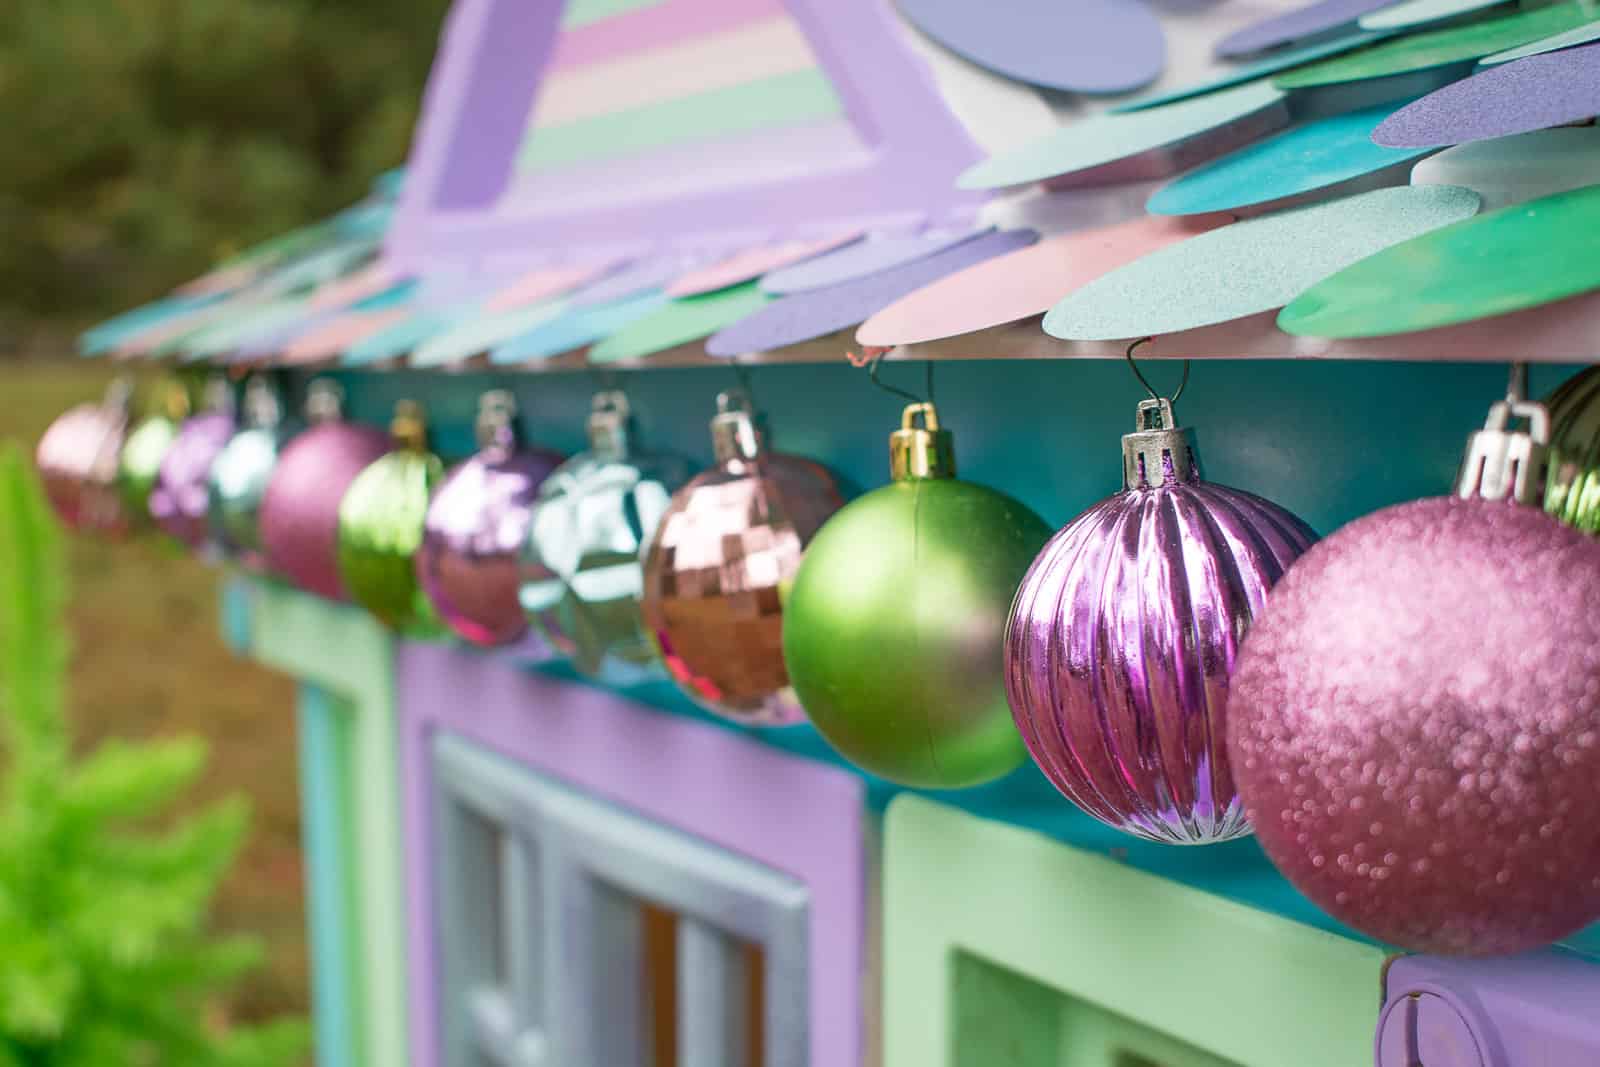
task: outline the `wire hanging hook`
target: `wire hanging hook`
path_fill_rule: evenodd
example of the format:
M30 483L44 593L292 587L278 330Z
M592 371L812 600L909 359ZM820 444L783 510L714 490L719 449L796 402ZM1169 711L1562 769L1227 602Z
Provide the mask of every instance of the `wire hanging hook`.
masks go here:
M868 376L871 384L888 393L916 404L932 402L932 370L930 361L928 371L928 386L929 394L927 401L905 389L882 382L879 376L881 366L885 353L880 353L868 363Z
M1140 346L1153 341L1154 337L1146 337L1132 342L1125 351L1125 359L1136 378L1146 390L1151 400L1159 401L1163 399L1140 371L1133 357L1133 352ZM1190 370L1190 359L1184 359L1182 377L1178 388L1170 398L1166 398L1169 404L1175 405L1187 387Z
M1528 367L1526 363L1518 361L1510 364L1506 398L1509 402L1516 403L1526 402L1528 389Z
M755 401L753 387L751 381L751 373L748 366L735 359L730 361L736 379L737 387L749 401L753 410Z

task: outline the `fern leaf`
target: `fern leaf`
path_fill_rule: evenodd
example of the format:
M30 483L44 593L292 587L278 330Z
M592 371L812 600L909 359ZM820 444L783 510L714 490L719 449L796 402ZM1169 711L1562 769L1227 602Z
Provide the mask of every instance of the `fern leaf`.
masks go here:
M67 748L61 690L67 659L67 646L59 621L66 594L60 541L40 487L17 447L9 442L0 448L0 713L4 713L16 776L26 776L25 761L56 763L65 759Z
M102 745L70 773L62 787L63 816L71 826L136 820L160 811L199 776L206 758L206 746L199 738L186 737L164 742L136 744L113 740Z

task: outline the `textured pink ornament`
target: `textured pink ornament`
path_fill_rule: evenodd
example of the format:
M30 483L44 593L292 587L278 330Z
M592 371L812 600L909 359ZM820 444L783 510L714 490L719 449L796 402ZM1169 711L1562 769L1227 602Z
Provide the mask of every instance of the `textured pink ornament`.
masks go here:
M747 725L780 726L804 721L804 714L790 685L782 649L783 595L799 568L804 550L818 529L843 503L837 484L823 467L798 457L768 451L746 397L737 391L718 396L719 413L711 422L717 465L695 477L673 496L646 553L641 615L669 675L685 693L708 710Z
M1124 437L1125 489L1078 516L1047 544L1021 583L1007 628L1005 662L1008 699L1020 732L1040 769L1076 805L1102 821L1136 836L1173 844L1213 844L1249 833L1224 746L1224 714L1238 645L1280 574L1316 539L1314 533L1291 513L1255 495L1200 480L1185 431L1175 429L1168 401L1149 401L1139 408L1159 412L1160 426Z
M510 393L495 391L483 396L478 424L481 451L449 472L433 496L426 515L422 543L415 557L417 580L439 616L456 634L478 645L505 646L529 635L529 624L518 595L523 577L519 558L530 535L533 507L544 479L563 462L563 457L549 450L516 448L514 429L514 407Z
M212 538L208 514L210 469L235 431L235 418L231 411L215 409L184 420L176 438L163 456L157 480L149 498L149 513L161 529L190 548L199 551L218 551Z
M392 445L388 434L376 428L342 421L337 415L337 397L330 389L314 392L307 412L314 425L284 446L262 499L259 524L268 569L305 590L335 600L345 596L339 573L337 554L338 510L346 488L366 466L388 451Z
M128 430L131 390L125 381L113 385L102 404L79 404L52 421L36 448L36 463L47 497L58 517L71 529L119 536L127 531L127 520L116 485L119 455Z
M1330 914L1380 940L1419 951L1468 955L1511 953L1547 944L1600 917L1600 588L1600 544L1532 507L1478 499L1432 498L1388 508L1351 523L1308 552L1277 587L1242 650L1229 710L1229 743L1239 787L1264 849L1285 876Z

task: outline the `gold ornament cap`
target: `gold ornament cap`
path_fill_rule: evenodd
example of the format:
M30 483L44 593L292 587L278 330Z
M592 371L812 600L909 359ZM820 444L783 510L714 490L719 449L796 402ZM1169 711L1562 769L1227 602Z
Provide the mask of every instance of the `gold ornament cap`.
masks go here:
M174 422L179 422L188 417L192 410L190 389L180 379L173 377L162 382L159 395L160 410L166 417Z
M1152 398L1139 402L1136 413L1136 431L1122 437L1123 471L1123 490L1159 487L1163 485L1197 481L1200 475L1193 434L1191 430L1179 426L1170 399Z
M1542 504L1550 461L1550 417L1545 405L1513 396L1491 405L1483 428L1469 436L1455 488L1456 495L1463 499L1508 500L1514 503L1538 507ZM1527 430L1510 429L1512 419L1527 419Z
M396 403L390 425L391 438L400 449L416 452L426 452L427 440L426 419L424 409L420 403L411 399L401 399Z
M937 410L932 402L909 404L903 409L901 428L890 435L889 442L891 480L898 481L921 479L954 478L956 473L952 433L940 428ZM918 415L922 420L922 426L917 425Z
M625 393L619 390L609 390L596 393L592 400L591 413L587 422L587 434L591 453L601 459L614 461L624 459L629 453L628 425L631 414L631 408Z
M717 395L718 413L709 421L715 459L719 465L734 462L749 462L757 460L765 450L765 435L762 430L748 394L743 389L731 389Z

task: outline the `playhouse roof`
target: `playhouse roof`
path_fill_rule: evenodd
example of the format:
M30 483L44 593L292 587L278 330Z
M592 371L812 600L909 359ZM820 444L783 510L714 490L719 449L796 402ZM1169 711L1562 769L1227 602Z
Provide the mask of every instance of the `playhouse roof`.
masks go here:
M1114 355L1143 334L1160 334L1142 355L1589 360L1600 332L1600 258L1592 250L1600 209L1600 131L1587 122L1600 109L1600 22L1576 0L1535 8L1448 3L1282 6L1229 2L1201 12L1149 12L1139 0L1067 5L1045 0L573 0L564 9L512 0L459 0L447 24L409 162L345 212L246 252L167 296L87 332L84 352L245 365L450 365L473 359L522 368L743 359L833 359L863 346L915 357Z

